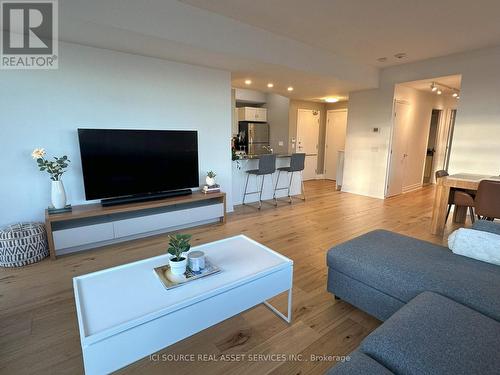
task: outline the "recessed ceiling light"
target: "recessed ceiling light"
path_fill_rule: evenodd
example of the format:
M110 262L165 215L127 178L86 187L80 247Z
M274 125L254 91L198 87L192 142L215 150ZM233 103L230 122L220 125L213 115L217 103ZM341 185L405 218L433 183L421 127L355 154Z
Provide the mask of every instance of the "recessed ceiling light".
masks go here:
M407 58L407 54L403 52L399 53L398 53L393 56L398 59L402 59Z
M435 83L433 82L431 85L431 91L433 92L437 91L438 88L437 87Z
M325 102L330 103L335 103L339 101L339 99L334 97L328 97L324 99Z
M272 83L268 83L267 86L269 88L273 88L274 86L274 84Z
M457 96L456 99L460 99L460 96Z
M295 89L291 86L290 86L286 89L289 91L293 91Z
M458 96L458 93L456 92L455 92L451 95L455 98L459 97Z
M442 92L439 88L437 91L438 96L439 95L443 94L442 93Z
M250 79L246 79L244 83L247 85L253 84L252 83L252 81Z
M382 63L387 61L387 57L381 57L376 60L381 63Z

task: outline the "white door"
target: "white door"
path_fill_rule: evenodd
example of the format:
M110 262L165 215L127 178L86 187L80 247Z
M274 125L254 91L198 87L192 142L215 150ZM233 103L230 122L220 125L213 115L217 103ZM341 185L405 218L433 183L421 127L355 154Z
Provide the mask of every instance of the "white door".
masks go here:
M319 134L320 118L320 112L315 110L298 109L297 124L297 141L296 152L301 153L306 153L305 166L303 173L303 179L306 180L315 179L317 174L316 171L317 167Z
M396 101L395 106L391 144L389 168L389 172L387 182L386 197L397 195L403 193L403 184L406 167L408 142L407 130L409 119L410 107L408 103Z
M347 110L331 110L327 112L326 136L325 149L325 158L324 162L325 168L325 179L335 180L337 175L338 151L343 151L345 146L347 119Z

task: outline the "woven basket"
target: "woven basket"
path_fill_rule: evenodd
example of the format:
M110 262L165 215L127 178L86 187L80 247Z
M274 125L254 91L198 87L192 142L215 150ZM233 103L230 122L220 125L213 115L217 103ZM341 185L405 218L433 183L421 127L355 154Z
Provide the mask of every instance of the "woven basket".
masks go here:
M29 222L24 222L11 225L5 227L0 230L0 267L20 267L40 261L49 255L47 240L46 230L43 223Z

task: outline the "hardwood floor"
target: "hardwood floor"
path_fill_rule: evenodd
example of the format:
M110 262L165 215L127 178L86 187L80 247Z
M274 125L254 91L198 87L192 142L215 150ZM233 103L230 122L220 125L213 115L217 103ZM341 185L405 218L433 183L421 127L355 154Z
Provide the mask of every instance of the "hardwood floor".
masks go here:
M362 339L380 324L377 320L341 301L336 301L326 290L325 252L334 245L376 228L384 228L441 244L444 239L429 234L434 188L429 187L384 201L335 191L333 181L311 181L306 183L307 201L295 200L293 206L282 200L277 209L265 204L260 212L251 207L237 207L235 213L229 215L226 225L217 224L184 231L193 234L193 244L203 243L242 233L293 259L294 265L293 324L288 325L261 305L191 337L158 353L159 360L144 359L120 371L125 374L266 374L321 374L334 363L334 358L309 360L311 355L346 355L356 347ZM0 269L0 374L83 374L83 368L72 286L72 277L113 266L164 253L166 249L166 235L163 235L61 257L54 261L47 259L39 263L19 269ZM299 354L309 361L294 361L264 360L268 354ZM177 357L189 353L207 355L206 361ZM285 307L285 296L278 296L272 303ZM228 361L230 354L235 360L237 354L247 354L244 360ZM176 361L161 357L167 354L176 354ZM447 228L448 232L453 228L450 223Z

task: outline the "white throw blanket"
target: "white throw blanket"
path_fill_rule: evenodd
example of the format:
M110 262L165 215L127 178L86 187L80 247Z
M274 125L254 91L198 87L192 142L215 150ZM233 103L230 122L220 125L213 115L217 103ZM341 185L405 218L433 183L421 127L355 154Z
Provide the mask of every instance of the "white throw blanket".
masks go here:
M453 253L493 264L500 265L500 235L482 231L462 228L460 228L451 234L448 239L448 245Z

